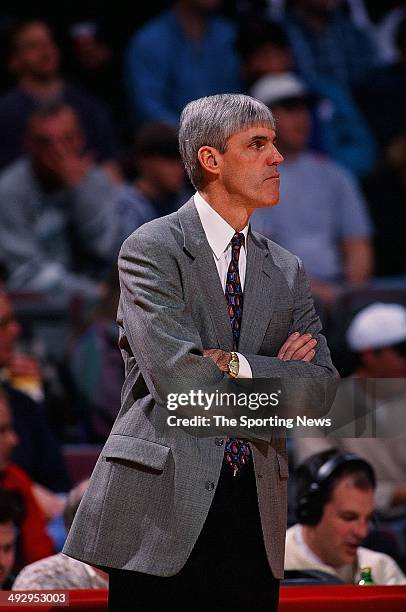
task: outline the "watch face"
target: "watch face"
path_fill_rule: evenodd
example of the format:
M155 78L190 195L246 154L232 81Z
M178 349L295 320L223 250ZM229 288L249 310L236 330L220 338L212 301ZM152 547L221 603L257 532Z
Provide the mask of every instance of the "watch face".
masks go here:
M233 354L228 365L229 373L231 376L235 377L238 375L239 369L239 362L238 357L234 356Z

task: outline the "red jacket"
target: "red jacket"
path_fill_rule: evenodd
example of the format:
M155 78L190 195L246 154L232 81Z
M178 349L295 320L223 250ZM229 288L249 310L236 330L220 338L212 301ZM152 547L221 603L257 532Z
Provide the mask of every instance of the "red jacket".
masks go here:
M54 551L52 541L46 531L46 521L43 513L35 499L32 490L32 482L28 475L20 468L17 465L10 463L0 476L0 486L9 491L17 491L20 495L24 504L24 517L20 527L21 540L22 562L25 565L53 554Z

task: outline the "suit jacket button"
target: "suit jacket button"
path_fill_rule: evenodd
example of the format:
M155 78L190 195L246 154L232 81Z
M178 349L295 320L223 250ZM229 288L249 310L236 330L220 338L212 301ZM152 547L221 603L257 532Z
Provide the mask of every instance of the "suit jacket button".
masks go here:
M212 482L208 481L205 484L205 488L209 491L210 491L214 490L215 486L216 485Z
M215 444L218 446L223 446L224 442L224 439L220 438L216 438L215 440Z

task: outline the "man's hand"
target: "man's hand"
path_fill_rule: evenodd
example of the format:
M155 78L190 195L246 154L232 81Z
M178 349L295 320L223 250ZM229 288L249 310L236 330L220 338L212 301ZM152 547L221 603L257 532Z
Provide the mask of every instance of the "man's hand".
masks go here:
M37 502L44 514L47 520L51 520L62 514L65 506L65 499L61 496L56 494L45 487L37 483L33 483L32 487L32 491Z
M205 349L203 352L203 356L211 358L221 371L228 373L228 364L231 358L231 352L226 352L220 349Z
M295 360L310 362L315 354L315 349L317 342L309 333L302 335L297 331L289 336L278 352L277 358L284 361Z
M69 188L75 187L83 181L86 177L93 165L93 158L91 154L82 154L77 151L67 143L61 140L53 142L49 149L45 161L47 166L60 180L62 184Z

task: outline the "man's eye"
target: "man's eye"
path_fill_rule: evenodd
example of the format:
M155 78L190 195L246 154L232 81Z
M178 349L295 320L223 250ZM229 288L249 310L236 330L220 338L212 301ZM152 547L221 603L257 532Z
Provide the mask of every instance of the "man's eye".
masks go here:
M341 515L341 519L347 522L350 522L356 520L357 517L354 517L354 515Z
M259 150L260 148L261 150L264 146L264 143L260 141L255 141L252 143L252 147Z

